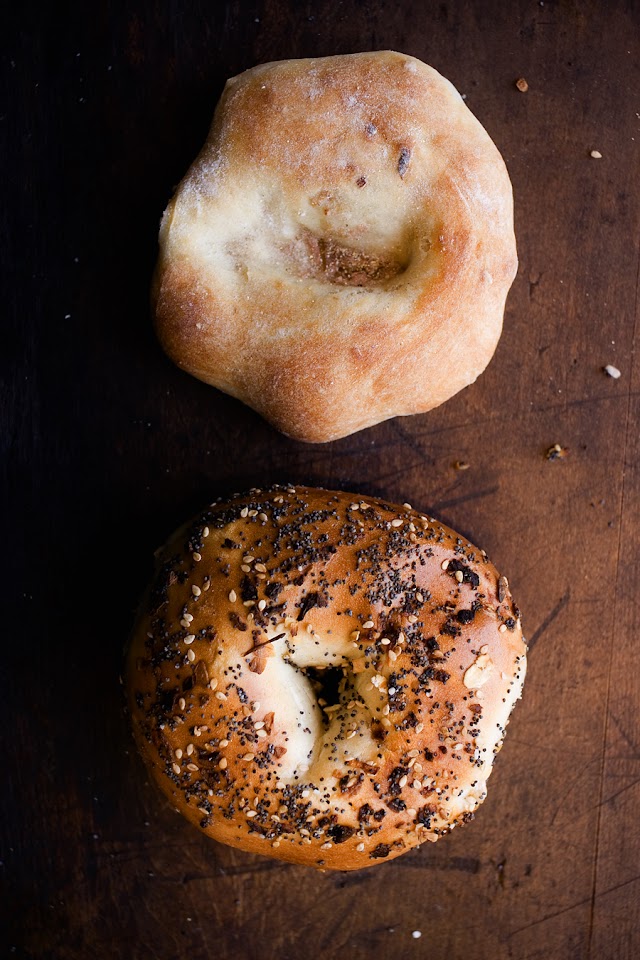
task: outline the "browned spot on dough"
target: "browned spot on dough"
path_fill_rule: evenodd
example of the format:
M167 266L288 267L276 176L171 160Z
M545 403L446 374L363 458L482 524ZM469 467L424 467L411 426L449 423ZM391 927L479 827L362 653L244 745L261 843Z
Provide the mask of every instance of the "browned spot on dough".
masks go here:
M331 237L318 237L310 231L305 231L283 251L295 273L303 277L312 278L338 285L363 287L381 284L401 274L407 268L407 263L402 261L396 253L373 253L350 247Z
M402 147L400 153L398 163L398 174L403 178L407 171L410 163L411 155L411 151L406 147Z

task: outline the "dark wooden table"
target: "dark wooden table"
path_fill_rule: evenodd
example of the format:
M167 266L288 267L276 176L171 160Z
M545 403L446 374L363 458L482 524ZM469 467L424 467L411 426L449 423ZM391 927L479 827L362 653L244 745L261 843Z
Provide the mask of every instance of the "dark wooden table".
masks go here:
M15 5L3 15L5 105L0 123L5 150L2 258L5 325L2 354L2 474L5 485L1 731L2 742L0 955L22 958L166 960L170 958L486 958L636 958L640 953L640 475L640 358L636 350L639 269L640 7L634 2L389 2L265 0L179 4L101 3ZM208 841L174 814L147 778L130 742L119 683L123 648L157 543L214 494L284 480L370 492L432 511L484 547L509 577L531 645L529 677L490 785L489 798L474 822L437 844L361 873L326 875L243 854ZM147 297L160 213L203 138L226 77L265 60L391 47L421 57L452 80L502 150L514 184L520 269L508 301L504 333L495 358L477 383L431 414L387 423L327 446L305 446L281 437L248 409L183 374L163 357L150 328ZM551 462L544 453L559 442L567 456ZM607 363L621 369L617 381L602 372Z

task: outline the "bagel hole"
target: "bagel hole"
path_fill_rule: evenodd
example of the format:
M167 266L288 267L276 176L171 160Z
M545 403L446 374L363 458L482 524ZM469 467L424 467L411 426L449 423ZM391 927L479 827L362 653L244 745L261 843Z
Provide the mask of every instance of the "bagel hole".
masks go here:
M329 720L326 709L341 703L341 689L345 675L344 670L338 666L331 666L326 668L312 667L306 667L302 671L310 681L318 702L324 712L325 720Z

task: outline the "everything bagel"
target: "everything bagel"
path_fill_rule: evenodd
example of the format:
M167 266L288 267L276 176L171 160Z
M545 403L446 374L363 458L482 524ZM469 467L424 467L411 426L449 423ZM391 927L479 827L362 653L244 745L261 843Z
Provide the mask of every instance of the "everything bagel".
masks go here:
M158 572L136 626L127 661L128 699L136 741L158 784L177 809L213 839L253 852L321 868L353 870L389 860L469 819L486 795L486 782L525 676L526 656L519 616L507 585L484 554L450 529L413 509L372 498L306 488L281 487L216 502L173 537L160 555Z
M263 64L228 81L206 143L165 211L160 232L160 252L152 293L157 333L166 352L181 368L250 405L284 433L301 440L320 442L335 439L394 416L428 411L474 381L488 364L500 336L505 300L517 268L511 185L500 153L452 85L434 70L415 58L388 51Z

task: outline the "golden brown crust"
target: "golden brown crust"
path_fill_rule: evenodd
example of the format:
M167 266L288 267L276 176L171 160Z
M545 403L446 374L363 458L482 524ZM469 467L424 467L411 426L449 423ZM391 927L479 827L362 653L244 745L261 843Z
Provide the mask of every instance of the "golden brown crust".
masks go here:
M316 867L345 870L362 868L394 857L468 819L486 794L486 781L524 678L526 663L519 616L507 586L483 553L452 531L416 511L372 498L305 488L273 488L215 504L176 534L163 551L157 576L135 631L127 662L128 695L136 740L160 787L180 812L211 837L242 849Z
M264 64L228 81L207 141L165 212L160 234L160 255L153 290L157 332L165 350L185 370L246 402L282 431L298 439L317 442L334 439L393 416L427 411L475 380L489 362L500 335L505 298L517 269L510 180L497 148L448 81L417 59L389 51Z

